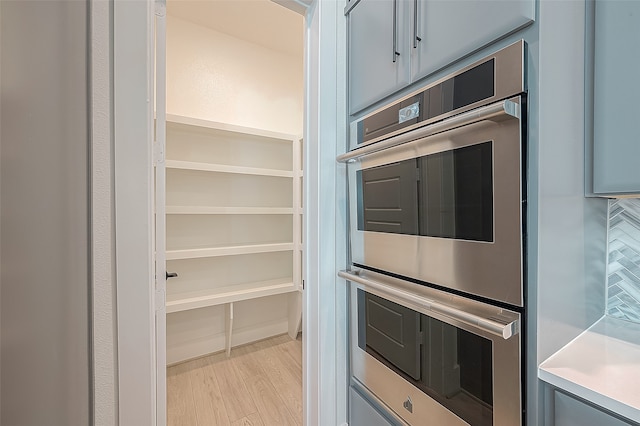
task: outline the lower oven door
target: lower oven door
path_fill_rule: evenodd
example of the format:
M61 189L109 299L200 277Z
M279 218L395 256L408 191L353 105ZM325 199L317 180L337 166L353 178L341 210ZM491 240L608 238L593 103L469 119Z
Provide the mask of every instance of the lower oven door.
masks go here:
M364 270L339 273L350 282L351 310L351 365L352 377L371 392L391 410L411 425L434 425L513 426L522 425L523 411L522 394L520 314L383 275Z

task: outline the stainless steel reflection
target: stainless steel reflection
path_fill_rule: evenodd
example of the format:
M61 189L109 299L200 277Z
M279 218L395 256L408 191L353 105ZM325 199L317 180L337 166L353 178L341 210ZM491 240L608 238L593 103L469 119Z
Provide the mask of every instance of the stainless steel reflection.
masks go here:
M520 332L517 318L513 316L498 318L495 314L495 309L489 310L489 316L473 313L473 308L476 304L472 300L459 298L458 303L459 307L449 304L444 304L436 300L427 298L397 287L391 287L387 284L367 278L361 274L360 270L353 271L341 271L337 274L343 278L352 282L363 284L369 288L374 288L401 300L404 307L417 306L446 316L454 320L460 321L478 328L502 338L507 339Z
M517 115L501 114L499 118L485 119L444 132L425 137L361 156L348 165L352 263L358 264L427 282L517 306L523 306L522 189L521 157L522 136L521 121ZM493 146L493 242L486 242L363 231L358 229L358 216L357 171L481 143L491 141ZM520 98L516 97L508 101L520 106Z
M526 91L524 76L524 52L525 46L524 41L520 40L479 61L472 64L431 83L399 99L394 103L399 103L414 96L423 91L439 84L446 80L461 74L483 62L491 59L495 59L495 75L494 79L495 87L494 95L490 97L455 110L421 122L378 138L359 143L358 138L357 122L351 123L350 132L350 150L366 145L378 142L383 139L421 127L476 108L483 105L507 98L515 94ZM385 109L388 104L362 117L359 121L365 119ZM397 54L394 44L394 59Z
M467 423L421 391L374 357L358 346L358 319L357 292L360 289L396 303L463 330L491 341L493 360L493 426L516 426L522 424L521 367L521 337L518 332L506 338L482 327L471 325L468 321L455 318L432 309L435 304L447 306L456 311L465 311L476 317L489 318L498 323L517 324L521 321L519 313L500 308L369 271L359 270L342 275L350 281L351 307L350 311L351 337L351 365L353 377L370 391L406 422L412 425L424 425L426 419L433 425L469 425ZM403 407L408 397L412 403L412 413Z
M348 162L360 157L405 143L414 140L426 137L480 121L485 120L499 121L505 118L520 118L520 104L509 100L505 100L458 115L442 122L421 128L409 133L400 134L389 138L372 145L366 145L337 156L337 162Z

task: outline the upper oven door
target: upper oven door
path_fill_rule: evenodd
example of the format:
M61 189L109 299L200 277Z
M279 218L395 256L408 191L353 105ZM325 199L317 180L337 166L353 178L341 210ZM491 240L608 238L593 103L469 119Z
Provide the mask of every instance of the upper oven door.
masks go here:
M516 97L438 123L436 128L429 126L402 136L410 141L354 157L348 166L352 263L389 272L517 306L523 306L522 272L522 130L520 116L520 98Z

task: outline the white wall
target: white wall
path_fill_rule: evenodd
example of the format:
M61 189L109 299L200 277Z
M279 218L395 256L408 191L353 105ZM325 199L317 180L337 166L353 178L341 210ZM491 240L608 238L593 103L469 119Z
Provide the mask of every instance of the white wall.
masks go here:
M77 1L1 1L1 15L1 166L1 309L1 361L2 417L0 421L3 425L87 425L90 421L89 267L89 193L88 160L89 150L87 62L87 2Z
M167 113L291 134L301 134L303 126L303 59L260 46L169 15L167 21ZM302 23L299 36L303 38Z
M542 362L590 326L604 314L607 202L603 199L585 198L585 66L585 3L576 1L564 2L542 2L540 6L540 38L538 131L537 170L532 174L537 180L537 237L538 335L538 361Z
M529 192L528 197L529 291L528 384L528 424L542 424L544 408L543 387L537 377L537 366L581 333L603 315L605 298L606 221L607 203L604 199L585 198L585 158L589 153L585 151L585 126L588 122L585 113L588 102L585 98L585 1L541 1L539 5L539 57L535 69L537 76L528 75L530 88L539 101L530 103L529 127Z

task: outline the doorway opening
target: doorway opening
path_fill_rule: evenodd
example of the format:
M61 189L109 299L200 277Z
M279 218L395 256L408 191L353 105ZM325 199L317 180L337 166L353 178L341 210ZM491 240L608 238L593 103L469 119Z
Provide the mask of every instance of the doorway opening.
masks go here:
M167 270L178 274L167 282L166 345L167 363L167 424L258 424L271 425L302 424L302 348L301 335L302 236L303 68L303 17L269 0L225 0L205 1L173 0L167 1L166 74L166 246Z

